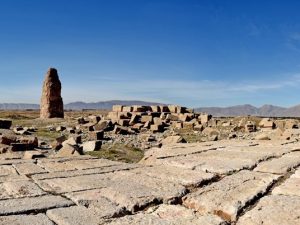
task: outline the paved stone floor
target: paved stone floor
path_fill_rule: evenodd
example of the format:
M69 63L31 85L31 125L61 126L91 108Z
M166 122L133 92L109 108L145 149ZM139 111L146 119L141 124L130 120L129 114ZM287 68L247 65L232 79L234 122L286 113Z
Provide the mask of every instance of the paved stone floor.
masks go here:
M178 144L148 151L144 159L138 164L128 164L85 156L69 158L26 160L10 157L0 156L0 224L48 225L52 224L65 225L94 225L98 224L121 225L138 224L147 225L151 224L174 225L180 224L219 225L231 224L246 225L295 225L300 224L300 169L296 169L300 164L300 143L296 142L252 141L221 141L195 144Z

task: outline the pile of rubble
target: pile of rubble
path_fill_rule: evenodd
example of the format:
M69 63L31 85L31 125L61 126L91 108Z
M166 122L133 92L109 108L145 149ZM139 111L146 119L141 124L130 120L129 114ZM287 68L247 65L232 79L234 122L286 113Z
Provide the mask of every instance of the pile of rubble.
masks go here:
M39 142L37 137L29 135L31 132L35 132L35 128L24 128L16 127L12 130L13 129L10 129L12 125L12 121L8 120L0 119L0 153L15 152L33 150L39 146Z
M188 109L184 107L173 105L165 106L167 105L155 106L127 106L115 105L112 112L109 112L108 117L115 126L114 132L123 134L144 132L149 130L153 132L163 132L169 127L181 129L202 130L213 116L206 114L194 113L193 109Z

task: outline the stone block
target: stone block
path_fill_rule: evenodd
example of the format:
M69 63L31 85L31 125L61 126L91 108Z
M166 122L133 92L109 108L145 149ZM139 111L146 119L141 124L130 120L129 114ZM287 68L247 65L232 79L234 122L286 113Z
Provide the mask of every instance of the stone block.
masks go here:
M131 106L124 106L122 112L133 112L133 107Z
M123 110L123 106L121 105L113 105L112 110L114 112L122 112Z
M163 126L162 125L158 125L154 124L150 126L150 130L154 132L162 132L163 130Z
M102 142L100 141L86 141L88 142L84 142L82 145L83 152L97 151L101 149Z
M152 112L161 112L161 111L160 107L156 105L152 105L151 107L150 105L151 111Z
M156 118L153 118L153 123L156 125L163 125L163 124L162 120L158 117L154 117Z
M152 123L153 119L153 117L148 115L143 115L141 118L141 122L144 123L148 122Z
M95 132L90 132L89 135L89 139L91 140L95 140L95 141L99 140L103 140L104 138L104 131L93 131Z
M11 125L12 125L12 121L10 120L4 119L0 119L0 129L10 129Z
M246 206L248 202L256 198L256 196L266 193L267 191L278 178L278 176L248 171L242 171L238 173L227 177L218 182L200 189L194 193L190 194L183 198L183 204L187 207L195 210L201 213L208 213L215 214L219 216L225 220L231 222L236 221L238 214L242 208Z
M129 124L130 120L128 119L121 119L116 122L121 126L129 126Z
M293 225L300 224L300 197L294 196L274 195L263 197L258 203L251 211L247 212L238 220L237 225L254 225L258 224L271 225Z

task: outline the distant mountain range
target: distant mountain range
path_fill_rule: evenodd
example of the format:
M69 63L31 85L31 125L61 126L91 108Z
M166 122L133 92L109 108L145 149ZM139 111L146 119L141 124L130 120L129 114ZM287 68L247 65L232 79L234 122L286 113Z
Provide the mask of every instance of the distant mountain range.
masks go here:
M271 105L264 105L261 107L257 107L247 104L245 105L240 105L228 107L206 107L196 108L195 111L198 112L206 112L213 115L214 116L233 116L252 115L258 116L275 117L300 117L300 105L292 106L294 107L287 108Z
M73 110L92 109L111 109L113 105L158 105L162 103L149 102L134 100L127 100L129 101L123 100L113 100L111 101L102 101L93 103L79 102L75 102L69 103L64 106L66 110ZM0 103L0 110L18 110L35 109L39 109L39 104L29 104L19 103L21 104L15 103Z
M214 116L239 116L250 115L272 117L300 117L300 105L292 106L294 107L287 108L271 105L265 105L261 107L257 107L247 104L245 105L240 105L228 107L205 107L195 108L195 112L205 112L213 115ZM114 100L110 101L102 101L93 103L79 102L74 102L66 104L65 107L66 110L71 110L94 109L106 109L110 110L113 105L160 105L163 103L148 102L144 101L132 100L124 101L126 100ZM18 110L35 109L39 109L39 104L26 104L22 103L18 104L14 103L0 103L0 110Z

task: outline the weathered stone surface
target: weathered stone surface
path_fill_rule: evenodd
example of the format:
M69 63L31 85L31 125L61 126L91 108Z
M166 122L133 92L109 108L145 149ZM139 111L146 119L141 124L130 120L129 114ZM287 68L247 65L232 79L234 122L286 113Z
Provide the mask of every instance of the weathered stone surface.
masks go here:
M210 213L218 215L224 219L228 221L235 221L240 210L244 208L247 204L249 202L254 199L259 195L265 193L278 177L277 175L266 174L248 171L242 171L238 173L224 178L220 181L212 184L200 189L197 191L186 196L183 200L183 204L187 207L195 210L201 213Z
M71 164L67 164L66 162L53 162L49 161L51 162L38 162L38 166L39 165L45 169L46 171L51 172L65 171L69 171L76 170L76 168L75 166Z
M12 125L12 121L10 120L4 119L0 119L0 129L10 129L11 125Z
M50 68L47 73L43 86L43 88L41 100L41 107L40 116L42 119L53 118L63 118L64 116L63 101L61 95L61 83L58 76L57 71L56 69L52 68Z
M5 216L1 216L0 219L0 225L54 225L54 224L46 215L42 214L39 214L35 215L19 215Z
M58 225L97 225L101 224L101 220L98 214L97 213L82 206L72 206L74 207L56 209L48 210L47 212L47 216Z
M298 151L297 151L285 155L279 158L274 159L260 163L255 169L255 171L271 173L278 174L282 174L290 170L291 169L296 167L300 165L300 152Z
M74 203L62 197L58 196L48 195L43 196L26 198L12 199L4 200L0 201L0 216L4 215L19 214L26 213L34 211L40 211L54 208L70 206L74 205Z
M151 203L157 201L172 202L183 196L186 190L182 185L164 181L160 179L149 177L145 175L127 171L114 173L89 175L66 178L61 178L45 180L38 180L39 185L46 190L53 191L57 193L70 193L68 196L72 195L70 192L86 190L89 194L89 189L99 189L97 196L106 197L111 201L116 203L122 207L126 207L129 211L134 211ZM82 195L89 195L82 191Z
M32 163L25 163L23 164L18 164L14 165L14 166L18 172L19 174L24 175L30 175L42 173L46 173L48 171L46 171L42 168L36 164Z
M138 225L142 224L153 225L183 225L181 224L190 225L200 224L203 225L225 225L226 223L219 218L215 216L211 215L207 215L203 216L197 215L192 211L185 208L181 206L176 205L163 205L151 208L145 212L141 213L131 216L126 216L122 218L116 219L106 224L113 225Z
M72 177L60 178L51 179L43 180L37 180L37 182L44 190L57 193L64 193L78 191L93 189L107 187L110 182L110 181L109 177L103 174L91 174L93 175L88 175Z
M118 162L111 161L106 159L92 159L88 160L84 159L80 160L76 159L75 160L71 160L65 161L64 160L60 161L40 161L39 160L38 165L44 168L48 171L50 172L67 171L75 170L79 169L80 170L97 168L104 167L108 167L118 165L128 165L129 168L131 166L130 165Z
M159 201L166 203L171 203L176 201L184 195L188 191L182 185L169 182L159 179L153 177L149 177L142 174L136 173L132 171L120 171L115 174L115 176L111 177L111 184L105 188L101 189L100 192L106 197L124 207L130 211L134 211L147 205L152 202Z
M23 158L24 159L31 159L42 158L46 156L41 152L37 151L36 151L25 151Z
M1 165L0 168L0 176L4 176L17 174L17 173L14 167L10 165Z
M8 131L8 132L0 136L0 143L6 145L11 145L9 144L13 143L17 141L17 136L15 134Z
M260 133L255 136L255 140L265 140L263 141L271 140L270 135L268 133L264 132Z
M68 144L65 144L59 151L56 155L56 157L68 157L77 156L81 155L81 151L79 147Z
M287 179L284 183L276 187L272 192L272 194L286 195L295 196L299 196L300 198L300 177L296 174ZM297 170L300 171L300 169Z
M146 164L151 164L154 160L162 158L169 158L177 156L182 156L199 153L207 151L215 150L217 149L216 147L206 146L200 146L196 144L178 144L169 146L164 146L161 148L155 148L151 149L145 153L145 156L141 163Z
M98 140L99 141L88 141L82 144L83 152L97 151L101 149L102 142Z
M65 195L77 204L80 205L87 207L95 212L97 212L97 216L103 218L108 218L113 217L124 214L125 208L118 205L105 197L103 197L99 191L100 190L94 189L96 190L93 190L78 192L67 194Z
M129 210L133 211L152 202L159 200L166 202L173 202L184 195L187 190L182 185L164 181L159 179L146 176L128 171L119 171L114 173L89 175L65 178L61 178L45 180L37 180L37 183L45 190L58 193L64 193L94 189L100 189L101 196L105 197L118 204L125 207Z
M157 166L153 167L145 167L132 170L130 171L134 172L139 173L142 175L144 174L148 176L153 177L160 179L164 181L172 182L186 186L194 186L194 187L198 186L203 183L211 180L217 177L216 176L216 175L200 171L182 169L182 168L167 166Z
M23 153L13 154L0 154L0 215L6 215L11 218L15 215L26 214L23 222L30 221L29 215L35 216L39 213L46 213L54 223L59 225L74 224L173 224L226 224L221 218L234 224L238 218L242 219L256 210L256 203L260 204L271 187L276 186L270 196L288 197L292 199L299 198L299 192L300 168L290 177L288 171L297 166L292 163L300 155L298 142L292 141L242 141L236 140L188 144L175 144L147 151L144 161L139 164L129 164L86 156L79 156L30 160L20 160ZM258 165L281 159L282 164L274 163L273 167L285 165L284 169L280 176L288 177L283 183L278 175L267 172L261 172L251 171ZM293 216L299 206L292 200L287 206L289 211L282 210L283 217L298 218ZM268 207L273 207L267 215L272 214L272 210L278 207L276 201L272 201ZM254 215L243 224L262 224L262 222L250 221ZM268 220L261 216L264 225L268 224ZM270 225L278 224L270 218ZM56 194L48 199L49 193ZM286 219L287 224L295 224ZM152 136L147 133L145 137ZM177 205L164 205L173 203ZM1 165L4 160L6 165Z
M227 174L238 171L244 169L250 169L256 166L261 160L265 160L273 155L266 152L262 153L258 152L250 152L219 150L211 151L203 152L199 154L191 154L186 156L182 156L166 158L160 158L152 161L154 165L166 165L178 167L187 169L200 170L206 172L216 173L221 174ZM182 151L185 149L181 149L181 153Z
M163 139L161 143L164 145L173 144L179 143L183 143L187 142L180 136L178 135L176 136L170 136L164 139Z
M300 197L293 196L275 195L271 195L265 197L261 199L254 209L248 212L244 215L238 220L237 225L254 225L258 224L269 225L293 225L300 224Z
M22 181L15 181L0 183L0 191L1 189L0 195L0 199L16 198L25 197L29 197L40 196L46 194L46 193L39 188L36 184L30 181L26 180Z
M14 175L0 176L0 183L6 182L10 182L12 181L14 182L19 181L23 181L28 180L30 179L26 176L24 175L12 174Z
M41 180L57 178L62 178L78 176L96 174L111 173L116 171L127 170L128 170L139 167L138 165L130 164L121 164L123 165L119 165L107 167L98 168L81 170L75 170L71 171L67 170L66 171L62 170L57 172L53 172L44 174L37 174L32 176L33 179L36 180ZM1 176L0 178L1 180Z

